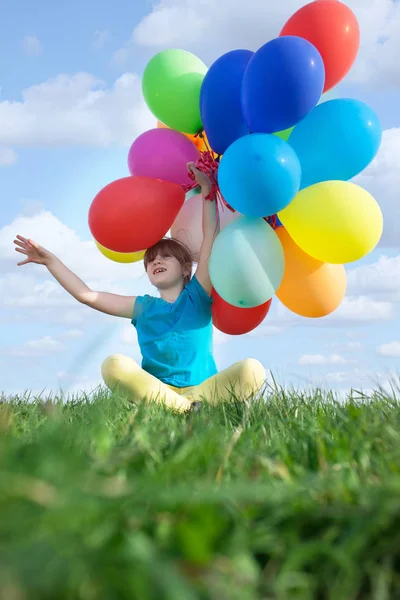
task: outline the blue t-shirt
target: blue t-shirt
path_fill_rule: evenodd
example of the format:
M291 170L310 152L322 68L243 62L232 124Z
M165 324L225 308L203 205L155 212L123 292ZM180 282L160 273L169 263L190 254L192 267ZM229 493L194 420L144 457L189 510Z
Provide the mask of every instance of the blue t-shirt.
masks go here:
M217 370L212 351L212 320L211 311L212 299L208 295L194 275L173 304L162 299L147 295L136 297L132 321L137 330L138 340L142 355L142 368L165 383L177 387L186 387L200 384L206 379L217 373Z

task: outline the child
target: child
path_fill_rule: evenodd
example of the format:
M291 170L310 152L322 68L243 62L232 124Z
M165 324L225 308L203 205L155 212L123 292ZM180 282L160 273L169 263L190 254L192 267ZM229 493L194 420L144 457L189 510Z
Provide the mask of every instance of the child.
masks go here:
M118 354L108 357L102 364L102 376L107 386L113 390L117 385L129 395L131 399L139 398L161 402L179 412L198 410L202 397L213 403L235 396L245 398L257 392L265 381L265 369L256 359L245 359L218 374L212 352L211 285L208 268L208 263L214 240L218 232L216 200L205 200L211 191L211 183L208 177L195 167L193 163L189 163L188 167L201 187L203 199L203 238L196 272L192 278L192 259L187 248L177 240L164 239L148 249L144 257L144 265L150 281L158 290L160 298L148 296L123 296L91 290L54 255L34 242L18 235L15 249L28 257L19 266L32 262L45 265L54 278L78 301L104 313L130 319L137 330L138 340L142 355L142 368L131 358Z

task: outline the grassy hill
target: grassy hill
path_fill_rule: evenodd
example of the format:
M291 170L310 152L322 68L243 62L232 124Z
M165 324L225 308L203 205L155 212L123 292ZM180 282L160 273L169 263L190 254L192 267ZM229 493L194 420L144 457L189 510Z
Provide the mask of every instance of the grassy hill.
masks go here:
M157 406L133 406L120 397L101 390L92 397L73 398L69 403L33 401L23 397L0 403L0 600L191 600L360 599L383 600L400 597L400 403L379 392L369 399L349 398L345 404L317 391L309 396L277 390L250 406L234 402L216 407L204 406L201 412L178 417Z

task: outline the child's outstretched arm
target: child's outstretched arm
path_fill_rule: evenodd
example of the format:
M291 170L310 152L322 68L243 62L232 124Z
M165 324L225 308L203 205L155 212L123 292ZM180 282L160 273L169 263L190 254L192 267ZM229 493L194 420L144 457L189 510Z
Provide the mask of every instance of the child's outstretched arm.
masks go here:
M17 265L20 266L30 263L43 264L48 270L67 292L71 294L79 302L104 313L119 317L132 318L136 296L122 296L104 292L97 292L92 290L76 275L72 272L53 254L30 239L17 235L17 239L13 240L16 246L15 250L26 256L26 259Z
M219 232L219 225L217 217L217 204L216 200L206 200L206 197L210 194L212 185L208 176L195 167L194 163L188 163L188 170L194 174L196 182L201 186L201 191L203 198L202 223L203 231L203 239L200 251L198 265L196 272L196 276L199 282L208 294L211 295L212 289L212 285L209 274L209 267L208 265L211 252L214 241Z

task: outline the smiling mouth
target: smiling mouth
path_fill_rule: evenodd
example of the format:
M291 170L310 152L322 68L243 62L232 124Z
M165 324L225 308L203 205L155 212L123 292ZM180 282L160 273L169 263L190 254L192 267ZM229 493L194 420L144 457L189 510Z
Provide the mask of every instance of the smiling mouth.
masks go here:
M161 273L166 272L166 269L162 268L158 268L153 271L153 275L155 275Z

